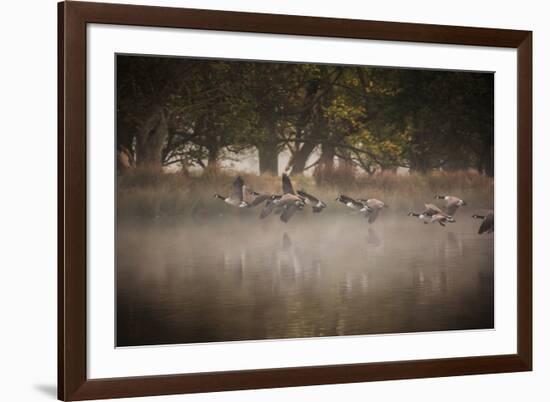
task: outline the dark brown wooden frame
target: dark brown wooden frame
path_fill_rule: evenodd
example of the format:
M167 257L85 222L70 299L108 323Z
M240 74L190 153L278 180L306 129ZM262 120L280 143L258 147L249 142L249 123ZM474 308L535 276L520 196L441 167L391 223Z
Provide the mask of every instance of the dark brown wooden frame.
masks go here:
M507 372L532 370L532 32L524 31L324 18L110 4L67 2L58 4L58 202L58 397L62 400L77 400L293 386ZM489 356L273 369L102 379L88 379L86 371L86 236L86 27L88 23L113 24L317 36L501 47L517 49L518 90L517 94L518 128L518 210L523 211L518 223L518 245L517 287L518 307L517 354Z

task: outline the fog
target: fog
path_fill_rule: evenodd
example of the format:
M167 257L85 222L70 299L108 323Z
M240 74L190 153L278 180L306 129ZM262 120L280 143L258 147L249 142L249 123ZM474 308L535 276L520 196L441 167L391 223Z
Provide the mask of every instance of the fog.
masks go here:
M290 338L493 328L493 236L476 234L480 222L470 218L472 211L465 207L456 214L457 222L444 227L428 224L391 209L384 210L375 223L370 226L362 215L347 212L313 214L309 211L298 212L287 225L274 216L260 222L254 215L230 211L226 214L199 221L164 218L146 220L126 219L117 223L117 346L125 346Z
M224 148L224 154L227 158L219 162L219 166L225 169L231 169L235 171L244 172L254 174L260 174L258 153L257 149L253 149L242 151L238 153L231 152ZM291 158L291 153L285 149L279 153L277 157L278 163L278 172L287 172ZM306 161L306 166L314 167L316 162L321 155L320 148L316 147ZM176 172L181 168L176 165L169 165L163 169L167 172ZM397 167L396 172L400 174L407 174L410 169L403 167ZM306 176L312 176L315 170L310 168L306 170L302 173ZM199 172L203 169L199 167L190 167L188 171L195 172ZM202 162L207 163L207 161Z

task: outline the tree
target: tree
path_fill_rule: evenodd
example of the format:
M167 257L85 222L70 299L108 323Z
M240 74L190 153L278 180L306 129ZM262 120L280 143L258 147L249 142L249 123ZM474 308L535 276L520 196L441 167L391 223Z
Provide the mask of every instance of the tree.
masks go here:
M162 149L168 135L168 123L170 104L173 99L190 80L192 70L196 67L196 63L181 59L175 59L134 56L117 56L117 143L134 152L134 157L138 166L156 169L161 169Z
M279 153L284 149L290 151L291 157L285 169L295 176L310 168L329 173L337 166L344 166L351 174L358 169L371 174L383 170L393 170L400 166L423 172L435 169L461 169L474 168L489 175L493 174L493 74L463 72L282 63L202 60L132 56L117 56L117 144L127 149L138 166L154 169L176 164L185 169L191 166L215 168L232 153L256 148L258 153L260 173L278 174Z

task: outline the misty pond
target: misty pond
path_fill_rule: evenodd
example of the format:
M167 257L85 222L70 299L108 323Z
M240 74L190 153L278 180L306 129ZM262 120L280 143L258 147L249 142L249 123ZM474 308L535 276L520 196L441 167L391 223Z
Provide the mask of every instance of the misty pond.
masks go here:
M478 224L465 213L463 219L446 227L422 224L419 220L388 212L371 226L359 215L304 214L285 224L276 219L262 221L234 216L218 217L201 222L181 221L177 219L123 220L117 225L117 346L125 346L290 338L493 328L493 235L477 235Z

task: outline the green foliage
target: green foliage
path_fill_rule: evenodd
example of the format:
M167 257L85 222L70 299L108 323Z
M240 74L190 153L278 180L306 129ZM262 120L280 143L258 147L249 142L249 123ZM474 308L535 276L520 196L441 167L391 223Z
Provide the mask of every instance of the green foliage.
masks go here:
M492 175L493 133L493 74L482 73L303 64L126 56L117 56L117 112L118 142L130 150L137 135L148 135L139 131L153 112L162 109L168 119L168 132L159 164L180 166L184 171L190 166L212 167L228 156L226 151L238 152L255 148L260 150L260 166L276 172L276 154L286 148L291 154L288 170L295 175L303 173L309 158L316 153L319 159L313 163L326 173L336 166L336 160L370 174L399 167L407 167L414 171L473 169Z

